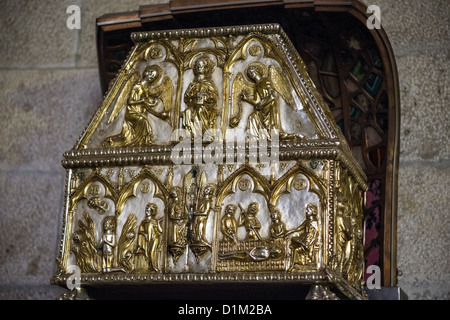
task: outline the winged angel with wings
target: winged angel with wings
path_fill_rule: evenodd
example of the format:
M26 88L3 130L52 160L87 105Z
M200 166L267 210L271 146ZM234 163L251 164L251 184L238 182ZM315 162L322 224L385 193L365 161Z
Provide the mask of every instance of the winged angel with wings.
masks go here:
M254 108L253 112L248 116L247 129L252 137L271 139L271 130L278 130L280 139L294 139L296 135L284 132L281 124L280 113L280 96L291 108L295 109L294 99L289 89L289 84L274 65L270 65L268 69L260 62L253 62L246 68L245 73L250 81L246 80L241 72L236 77L234 81L232 90L233 94L232 102L233 114L230 120L230 127L234 128L238 126L242 115L242 101L251 104Z
M117 99L113 110L108 121L108 125L115 119L122 110L126 107L125 116L122 126L122 130L119 134L109 137L103 141L102 146L109 147L140 146L148 145L153 142L153 133L148 116L150 114L165 121L170 121L170 110L172 107L173 92L174 92L172 81L167 75L160 81L162 74L162 69L156 65L150 65L145 68L141 76L133 69L130 77L126 83ZM160 100L163 106L160 108Z

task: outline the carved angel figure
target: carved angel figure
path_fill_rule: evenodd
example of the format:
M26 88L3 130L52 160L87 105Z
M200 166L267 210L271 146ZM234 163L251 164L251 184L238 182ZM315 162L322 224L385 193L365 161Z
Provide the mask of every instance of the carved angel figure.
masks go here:
M115 104L114 108L108 121L108 125L115 119L122 110L126 107L125 116L122 126L122 130L119 134L109 137L103 141L102 146L107 147L141 146L153 143L153 133L148 116L149 114L166 121L170 121L170 111L173 105L173 95L174 91L172 81L167 75L160 81L162 77L162 69L156 65L150 65L145 68L141 78L137 72L132 73L131 77L125 84Z
M278 69L274 65L270 65L267 69L261 62L253 62L246 68L245 73L250 81L247 81L242 73L238 73L233 83L232 91L233 93L233 113L229 123L232 128L237 127L242 118L242 102L247 102L255 108L249 116L247 122L247 129L251 135L260 139L262 138L271 139L271 135L270 131L274 129L278 130L281 139L295 138L295 135L284 132L280 118L280 97L291 107L295 108L294 101L290 91L289 84Z
M89 208L96 210L97 212L98 213L102 215L106 213L109 208L109 206L107 202L103 200L99 197L91 197L93 198L89 199L87 204Z
M184 100L187 106L186 110L183 113L183 126L189 133L192 137L196 136L203 137L205 133L212 133L216 128L216 121L218 116L218 112L216 108L219 96L218 91L211 78L212 73L214 69L214 62L209 58L205 56L197 59L194 64L193 70L194 74L194 78L186 90L184 96ZM205 136L203 140L210 141L214 140L213 136Z

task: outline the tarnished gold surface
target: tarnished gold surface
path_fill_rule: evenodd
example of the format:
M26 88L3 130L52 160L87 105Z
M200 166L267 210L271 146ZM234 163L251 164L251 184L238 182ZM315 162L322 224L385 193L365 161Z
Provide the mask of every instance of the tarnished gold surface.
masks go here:
M177 282L288 281L314 285L310 295L314 298L336 298L327 287L331 285L350 298L365 298L362 280L364 266L362 197L365 190L365 177L335 125L329 111L306 72L304 64L278 24L139 33L131 35L136 44L93 118L72 150L64 154L63 166L67 169L66 198L58 270L52 282L63 286L67 284L72 265L81 269L81 284Z

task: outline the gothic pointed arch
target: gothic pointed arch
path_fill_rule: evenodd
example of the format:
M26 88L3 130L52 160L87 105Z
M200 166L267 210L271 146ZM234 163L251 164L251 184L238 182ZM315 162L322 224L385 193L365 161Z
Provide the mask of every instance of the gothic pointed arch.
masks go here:
M161 181L147 168L144 168L134 177L122 188L119 196L117 202L117 207L116 209L119 216L121 214L124 206L129 199L137 196L137 191L140 186L141 182L146 179L148 179L154 184L153 196L162 200L165 205L167 205L168 191Z
M284 194L291 193L293 188L294 178L299 174L301 174L308 179L308 187L307 191L316 194L320 200L321 204L325 202L325 198L327 194L327 188L324 184L318 177L311 173L311 171L304 167L301 163L297 163L297 164L281 177L273 187L271 194L270 201L271 205L275 206L279 198Z
M248 164L243 164L239 169L234 172L224 181L222 185L217 191L216 201L216 205L220 205L227 196L236 192L239 179L244 175L248 175L253 181L254 188L252 191L256 193L261 194L267 201L269 200L268 196L270 193L270 182L256 170Z
M115 187L110 183L108 179L101 174L98 170L94 170L89 177L84 180L78 188L73 193L69 207L69 211L73 211L78 201L82 199L88 199L91 191L89 190L90 186L96 182L100 183L105 187L105 192L104 197L111 199L115 204L118 197L118 193ZM91 196L95 196L93 193Z

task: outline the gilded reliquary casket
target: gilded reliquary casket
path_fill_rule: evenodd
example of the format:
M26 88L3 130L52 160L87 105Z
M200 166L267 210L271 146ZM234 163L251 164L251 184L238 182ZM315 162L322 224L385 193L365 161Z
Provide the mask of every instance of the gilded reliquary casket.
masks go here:
M223 283L253 281L300 283L313 286L308 298L365 298L362 280L364 267L362 206L365 187L365 175L352 156L329 111L308 75L304 64L280 26L273 24L139 33L131 34L135 45L96 113L72 150L65 153L62 163L67 171L62 235L56 273L51 282L65 287L77 269L81 287L109 284L198 283Z

